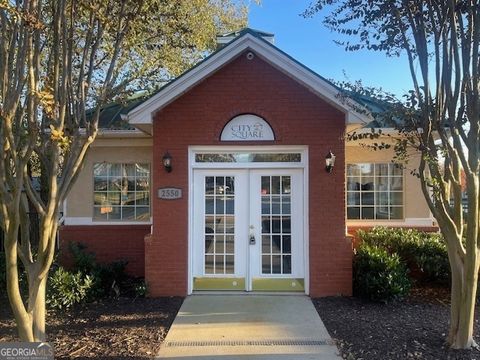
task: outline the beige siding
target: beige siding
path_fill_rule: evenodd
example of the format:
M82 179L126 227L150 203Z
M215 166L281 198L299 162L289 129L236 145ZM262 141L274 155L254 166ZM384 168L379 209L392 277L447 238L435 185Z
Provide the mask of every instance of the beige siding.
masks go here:
M68 218L87 218L92 219L93 211L93 164L99 162L143 162L152 163L152 141L148 138L100 138L95 141L87 155L84 167L81 172L67 199L66 214ZM405 180L404 184L405 220L393 220L388 222L397 224L408 223L413 224L423 219L424 226L432 216L423 197L418 179L409 173L407 168L404 175ZM351 142L346 142L346 163L371 163L390 162L393 157L393 150L374 151ZM410 160L409 169L415 168L418 163L418 157L413 156ZM352 222L367 225L373 223L381 225L382 221L357 221Z
M97 139L89 150L86 157L84 166L75 184L72 188L67 199L66 216L69 218L75 217L92 218L93 214L93 164L100 162L124 163L135 162L152 163L152 143L151 139L141 139L118 138L116 139Z
M419 159L419 155L412 155L404 172L404 205L405 203L404 213L405 222L411 222L412 224L420 219L427 219L431 218L430 212L423 195L418 178L410 174L410 170L415 169L418 165ZM346 142L346 163L387 163L392 161L394 153L392 149L375 151L371 149ZM399 222L399 226L404 221L392 220L388 222ZM380 224L382 220L374 222ZM373 222L362 220L367 223Z

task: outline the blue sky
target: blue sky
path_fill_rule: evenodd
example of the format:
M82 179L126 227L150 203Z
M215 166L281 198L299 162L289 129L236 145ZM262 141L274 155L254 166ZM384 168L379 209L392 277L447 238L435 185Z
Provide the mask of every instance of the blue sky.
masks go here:
M362 80L365 85L370 86L381 87L400 96L412 87L407 60L403 58L395 58L387 57L384 53L368 51L346 52L341 46L334 44L333 39L340 39L338 34L330 32L321 22L322 17L318 15L313 18L305 19L299 15L313 0L261 0L261 4L257 5L252 0L249 17L249 27L275 33L275 45L311 69L328 79L345 80L344 71L350 81Z

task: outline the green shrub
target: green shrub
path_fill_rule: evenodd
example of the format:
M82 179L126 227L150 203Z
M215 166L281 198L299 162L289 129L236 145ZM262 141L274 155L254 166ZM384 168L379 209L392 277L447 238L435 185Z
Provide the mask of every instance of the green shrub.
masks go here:
M67 309L77 304L87 301L88 295L88 291L92 288L93 282L91 277L80 272L70 272L60 267L59 267L51 273L48 280L47 297L47 303L50 308L57 309Z
M125 270L128 262L120 260L105 264L98 264L92 273L92 276L94 276L96 284L96 289L99 297L103 297L111 295L118 297L124 291L125 283L128 277Z
M73 267L78 271L88 274L93 272L98 265L96 261L96 257L94 253L89 252L86 250L87 248L84 244L71 242L69 245L69 249L72 255L73 259Z
M135 284L134 291L135 289L135 296L138 297L145 297L148 291L146 282L143 279Z
M112 295L118 296L122 293L128 279L126 272L127 261L121 260L116 261L106 264L97 263L95 254L87 251L87 247L82 244L76 243L70 243L70 248L73 258L73 269L84 274L88 275L92 278L93 284L88 294L90 300L92 300Z
M358 231L358 235L362 243L382 248L392 254L396 253L408 266L412 273L416 273L418 269L421 273L421 280L432 282L444 283L448 283L450 275L450 268L446 246L442 236L437 233L427 233L412 229L376 227L368 231Z
M450 278L450 267L446 245L438 234L434 234L438 236L432 236L419 247L418 251L414 256L417 265L426 276L426 280L447 284Z
M408 276L408 272L406 267L397 254L389 254L386 250L379 247L366 244L361 244L354 257L354 276L353 280L354 284L354 295L364 297L372 300L385 302L403 297L408 294L411 287L411 282Z

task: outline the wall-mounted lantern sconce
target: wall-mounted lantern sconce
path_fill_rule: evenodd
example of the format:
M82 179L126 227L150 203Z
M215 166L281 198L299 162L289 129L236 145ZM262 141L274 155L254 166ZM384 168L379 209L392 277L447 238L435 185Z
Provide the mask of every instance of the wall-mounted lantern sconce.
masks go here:
M162 159L163 165L165 169L168 173L172 171L172 157L169 153L168 150L163 157Z
M330 152L326 155L325 160L326 165L325 170L329 173L331 173L333 170L334 165L336 156L331 152L333 151L328 151Z

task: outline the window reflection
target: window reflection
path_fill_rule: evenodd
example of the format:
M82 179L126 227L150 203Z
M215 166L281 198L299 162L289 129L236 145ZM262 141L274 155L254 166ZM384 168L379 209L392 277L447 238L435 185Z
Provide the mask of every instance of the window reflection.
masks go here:
M205 226L205 232L204 236L205 242L205 263L204 270L205 274L234 274L234 234L235 230L234 226L235 222L234 214L235 202L235 182L234 177L224 176L205 176L205 216L204 220Z
M196 153L195 156L195 161L198 163L233 163L278 162L301 162L301 153Z
M262 274L291 274L291 233L291 176L261 176L261 204L262 258Z
M148 221L150 218L150 191L149 164L96 163L93 167L94 179L94 200L93 219L106 221L111 220Z
M347 219L403 219L403 172L401 167L396 164L385 164L347 164L346 196L347 214Z

